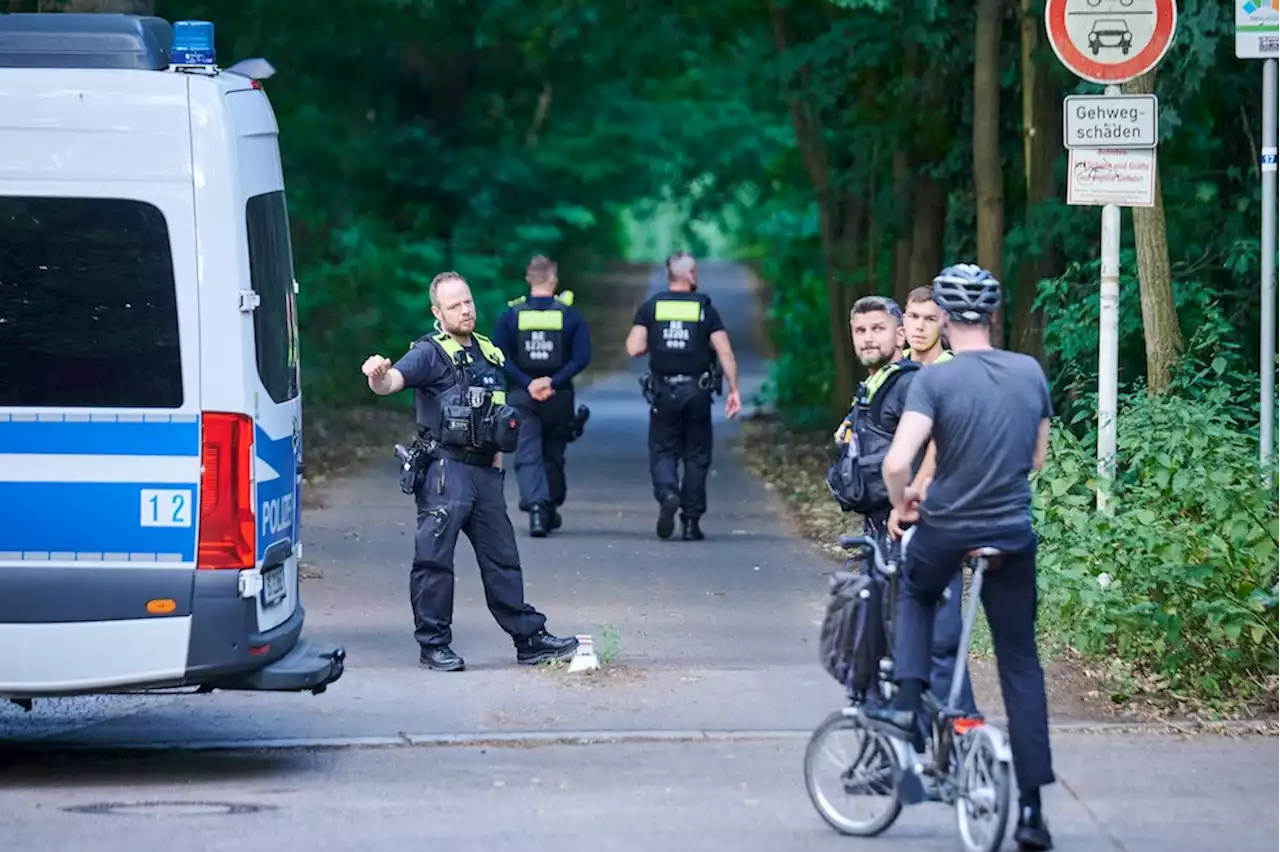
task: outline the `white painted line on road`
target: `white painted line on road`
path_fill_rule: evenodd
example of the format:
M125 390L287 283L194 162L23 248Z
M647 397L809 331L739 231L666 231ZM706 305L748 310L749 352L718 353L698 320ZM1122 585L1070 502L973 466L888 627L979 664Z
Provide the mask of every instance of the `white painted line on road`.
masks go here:
M651 743L674 743L806 739L814 733L809 729L783 730L691 730L622 730L511 732L475 732L444 734L401 734L394 736L271 738L192 741L155 741L108 743L64 742L49 738L7 743L5 747L17 750L84 751L177 750L185 751L290 750L392 747L538 745L556 746L561 745ZM1166 723L1101 723L1079 722L1051 723L1051 731L1063 734L1208 734L1219 732L1255 733L1274 737L1276 722L1266 720L1257 722L1223 722L1198 728ZM992 719L992 723L1004 727L1004 720Z

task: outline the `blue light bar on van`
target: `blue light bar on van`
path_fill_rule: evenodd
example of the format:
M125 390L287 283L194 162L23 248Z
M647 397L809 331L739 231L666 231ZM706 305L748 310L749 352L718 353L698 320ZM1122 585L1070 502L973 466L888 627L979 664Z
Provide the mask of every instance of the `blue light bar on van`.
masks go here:
M191 20L193 21L178 21L173 24L173 35L170 59L172 65L199 65L214 66L216 59L214 43L214 28L212 22Z

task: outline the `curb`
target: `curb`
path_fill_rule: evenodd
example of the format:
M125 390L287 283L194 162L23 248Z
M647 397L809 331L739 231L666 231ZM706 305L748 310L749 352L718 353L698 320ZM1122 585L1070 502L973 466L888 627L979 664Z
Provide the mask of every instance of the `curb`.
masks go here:
M808 739L813 729L755 730L674 729L670 730L621 730L514 732L473 732L449 734L405 733L389 736L239 739L192 741L154 741L111 743L68 743L44 740L0 745L0 757L7 753L173 751L273 751L408 747L527 747L605 744L759 741ZM1050 730L1058 734L1239 735L1277 736L1276 720L1257 722L1227 722L1210 724L1066 722L1050 724ZM990 722L1004 727L1004 720L993 718Z

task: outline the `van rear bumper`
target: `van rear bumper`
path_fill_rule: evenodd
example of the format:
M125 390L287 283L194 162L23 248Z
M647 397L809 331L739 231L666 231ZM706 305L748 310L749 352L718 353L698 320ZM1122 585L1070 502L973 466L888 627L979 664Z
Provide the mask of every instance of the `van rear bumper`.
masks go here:
M252 629L256 619L253 601L240 598L229 584L235 580L229 571L225 576L196 576L198 585L189 659L184 682L207 689L321 692L344 673L345 650L340 646L314 643L301 638L306 610L299 602L293 613L277 627L261 632Z
M344 671L345 649L340 646L322 645L299 639L287 654L269 665L227 680L220 680L210 685L223 690L296 691L309 691L318 694L324 691L329 684L339 679Z

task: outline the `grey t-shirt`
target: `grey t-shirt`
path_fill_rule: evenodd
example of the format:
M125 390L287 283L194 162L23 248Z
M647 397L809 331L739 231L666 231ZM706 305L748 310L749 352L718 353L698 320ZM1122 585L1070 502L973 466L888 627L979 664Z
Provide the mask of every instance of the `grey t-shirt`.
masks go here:
M994 349L956 353L951 360L925 367L917 373L907 393L906 410L918 412L933 419L932 437L937 447L937 469L921 509L921 520L935 527L1010 526L1030 520L1031 489L1029 478L1041 420L1053 415L1046 379L1038 361L1024 354Z

